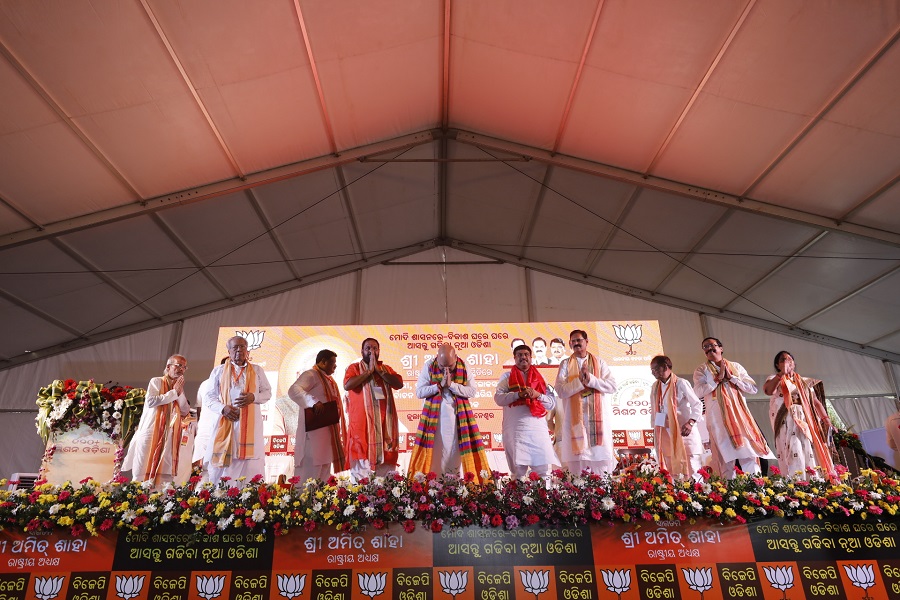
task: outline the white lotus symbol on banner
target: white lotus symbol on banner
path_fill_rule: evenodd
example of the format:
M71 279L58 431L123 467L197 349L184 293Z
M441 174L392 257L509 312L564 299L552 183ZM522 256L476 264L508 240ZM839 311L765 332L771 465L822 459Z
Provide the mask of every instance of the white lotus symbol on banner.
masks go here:
M386 577L387 573L376 573L372 574L358 573L358 582L362 594L372 598L383 593L386 585Z
M468 582L468 571L460 571L452 572L439 571L439 578L443 592L450 595L455 599L456 595L465 592Z
M126 576L122 575L116 575L116 595L123 600L129 600L140 595L142 587L144 582L145 576L141 575Z
M764 566L763 570L766 577L772 587L783 592L783 600L786 599L786 590L793 587L794 583L794 576L792 568L789 564L784 566L770 567Z
M631 580L630 569L621 569L619 570L601 570L604 582L608 590L616 594L621 598L621 593L629 590L631 585Z
M627 325L623 326L619 325L613 325L614 331L619 342L628 346L629 348L625 355L633 355L637 352L633 350L633 346L641 341L642 333L642 325Z
M236 331L236 335L242 337L247 340L248 351L250 351L261 347L264 338L265 332L264 330L249 330L247 331Z
M40 600L51 600L59 594L65 579L64 575L56 577L36 577L34 581L34 589L36 598Z
M701 600L704 592L712 589L712 569L708 567L706 568L682 568L685 579L688 584L689 588L700 593Z
M522 583L526 592L535 595L536 600L540 594L546 592L549 586L549 570L544 571L534 570L533 571L521 570L520 575Z
M845 571L853 586L862 588L864 592L863 600L869 600L867 589L875 585L875 578L872 564L863 565L843 565Z
M279 590L279 594L289 600L301 595L305 587L306 575L293 574L291 575L285 575L279 574L277 577L277 585Z
M225 575L213 576L206 576L198 575L196 579L196 587L199 596L207 600L211 600L221 595L224 587L225 579Z

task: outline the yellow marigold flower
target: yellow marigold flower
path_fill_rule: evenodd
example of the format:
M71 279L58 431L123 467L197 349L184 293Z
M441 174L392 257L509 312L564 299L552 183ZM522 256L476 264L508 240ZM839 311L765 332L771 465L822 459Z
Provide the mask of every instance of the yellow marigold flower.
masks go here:
M194 507L200 499L196 496L191 496L187 501L187 502L190 507Z
M101 509L108 508L111 504L111 500L107 499L105 499L101 500L99 505Z
M712 508L712 511L717 515L722 513L722 507L718 505L714 505Z
M88 532L93 536L97 536L97 532L94 524L93 521L90 521L85 523L85 527Z
M259 542L264 542L266 538L267 537L263 534L258 534L256 537L256 541Z
M733 509L729 507L729 508L725 510L725 515L731 518L735 517L736 513Z
M751 505L746 505L741 508L747 513L750 514L754 514L755 512L755 507Z
M320 500L324 498L324 494L321 490L316 492L316 499L318 499Z
M121 503L117 509L117 512L123 512L127 511L130 507L130 505L128 501L126 501Z
M63 516L58 519L57 522L58 525L66 527L67 526L71 526L74 522L74 521L71 517L67 516Z
M76 510L75 513L77 517L82 517L88 512L89 508L89 507L86 506L84 507Z
M240 519L236 518L233 522L233 524L235 528L239 528L243 527L243 519Z
M628 522L630 522L631 518L631 515L626 513L626 514L623 515L623 521Z
M654 513L653 515L653 519L654 521L658 521L660 520L660 516L658 513Z
M187 510L181 514L180 518L180 522L183 523L188 522L191 518L192 515Z

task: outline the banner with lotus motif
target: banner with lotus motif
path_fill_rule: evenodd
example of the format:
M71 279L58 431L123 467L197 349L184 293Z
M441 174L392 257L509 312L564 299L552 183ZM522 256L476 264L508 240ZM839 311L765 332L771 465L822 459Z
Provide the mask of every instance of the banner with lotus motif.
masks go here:
M724 526L710 522L651 521L638 526L622 523L559 527L521 527L511 530L487 527L447 528L436 533L420 528L408 532L401 526L350 533L333 530L295 531L280 537L234 532L198 536L194 531L106 532L94 537L75 538L55 532L38 535L8 531L0 532L0 596L4 600L329 600L365 599L426 600L600 599L825 598L900 598L900 560L896 521L827 522L772 519L757 523Z

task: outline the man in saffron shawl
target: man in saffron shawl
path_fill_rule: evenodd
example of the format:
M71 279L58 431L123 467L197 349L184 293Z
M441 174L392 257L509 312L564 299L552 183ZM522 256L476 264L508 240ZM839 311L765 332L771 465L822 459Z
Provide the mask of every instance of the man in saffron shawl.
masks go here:
M348 366L344 379L344 388L348 394L347 456L350 463L351 474L356 481L373 473L379 476L397 469L399 446L399 422L393 392L403 387L403 378L388 365L380 361L380 345L377 339L368 338L363 341L361 351L362 359Z
M218 415L212 435L207 445L206 456L209 480L215 483L225 477L233 481L241 477L251 478L256 475L264 473L264 459L263 424L260 406L271 398L271 387L262 367L249 362L248 344L245 338L236 335L227 341L229 360L213 369L209 377L213 383L205 398L204 409Z
M546 416L556 405L556 398L545 382L537 367L533 366L531 349L523 344L514 349L515 366L501 375L494 397L496 403L503 408L503 441L508 465L512 476L516 478L524 477L529 469L542 476L549 475L551 466L557 463L549 433Z
M555 388L559 398L553 417L556 450L563 467L577 475L586 469L596 473L610 473L616 468L617 460L613 449L612 430L612 407L605 395L613 393L618 389L608 364L588 351L588 334L583 330L574 330L570 333L569 344L574 353L560 363Z
M696 368L693 376L694 392L704 403L711 450L715 467L724 477L733 478L736 472L732 466L737 459L742 471L749 474L761 474L759 459L771 459L775 458L757 424L748 409L744 394L754 394L758 391L755 382L740 364L725 359L723 355L724 347L717 338L709 337L702 341L701 347L708 360Z
M295 440L294 472L302 484L308 479L327 480L333 470L337 473L347 468L344 450L342 430L343 417L339 422L307 432L304 409L322 407L327 402L337 402L339 415L343 413L339 388L332 376L336 369L337 361L336 353L325 348L317 354L313 368L301 373L288 390L288 397L299 405L298 429Z
M651 373L656 380L651 388L650 397L653 409L654 446L660 467L667 470L673 475L694 476L702 465L703 445L699 430L695 425L702 415L702 404L695 394L691 383L676 376L672 371L672 363L669 357L661 355L651 359Z
M471 474L477 482L483 481L482 472L490 472L480 432L472 411L470 400L476 393L475 380L469 374L464 363L451 345L445 343L439 347L436 357L427 361L419 376L416 389L417 397L425 400L408 469L409 474L434 472L438 474L447 473L458 473L461 466L464 474Z
M122 466L123 471L131 470L133 479L140 481L152 481L157 488L163 483L174 481L180 459L190 463L190 455L180 456L182 433L182 420L189 415L190 405L184 391L184 374L187 368L187 360L182 356L177 354L168 358L163 377L154 377L149 382L142 414L136 431L131 441Z

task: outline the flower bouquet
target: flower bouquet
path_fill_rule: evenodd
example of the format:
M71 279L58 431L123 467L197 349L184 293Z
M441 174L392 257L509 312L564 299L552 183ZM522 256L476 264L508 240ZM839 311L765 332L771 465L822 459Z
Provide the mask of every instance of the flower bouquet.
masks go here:
M125 448L136 430L143 407L145 390L128 386L107 387L92 380L78 381L69 379L55 381L39 390L37 401L39 411L36 420L37 431L47 445L40 467L41 478L54 482L62 482L69 478L76 479L86 476L102 477L116 475L124 459Z
M137 426L143 408L145 389L116 385L108 388L91 380L77 382L71 379L53 381L50 385L39 389L37 402L39 410L36 420L37 431L45 443L52 434L69 431L84 425L108 435L111 440L127 445Z

